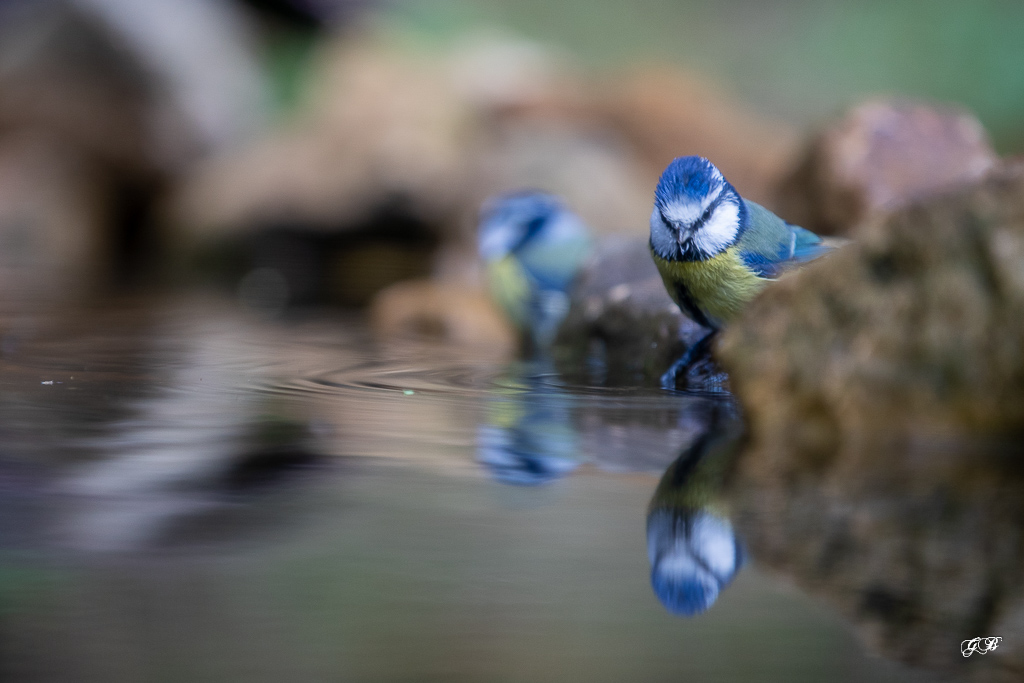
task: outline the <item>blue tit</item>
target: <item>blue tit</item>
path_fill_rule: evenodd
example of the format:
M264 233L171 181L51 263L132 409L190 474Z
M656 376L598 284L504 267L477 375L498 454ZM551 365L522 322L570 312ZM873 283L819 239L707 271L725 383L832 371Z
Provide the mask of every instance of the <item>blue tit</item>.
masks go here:
M569 290L579 270L592 251L593 243L587 226L555 196L534 190L501 195L488 200L483 208L478 235L479 252L485 263L491 293L510 319L537 349L543 349L553 341L555 334L569 307Z
M742 436L742 424L734 408L726 404L714 404L705 430L665 472L650 503L647 519L647 537L652 587L659 601L672 613L687 616L699 615L710 608L733 579L744 563L744 553L728 518L720 495Z
M706 351L715 332L728 322L770 282L786 271L829 252L833 248L812 232L790 224L756 203L743 199L717 168L704 157L690 156L673 159L660 178L656 189L654 206L650 219L650 246L654 260L670 295L683 312L711 331L663 377L663 385L674 384L675 374L701 351Z

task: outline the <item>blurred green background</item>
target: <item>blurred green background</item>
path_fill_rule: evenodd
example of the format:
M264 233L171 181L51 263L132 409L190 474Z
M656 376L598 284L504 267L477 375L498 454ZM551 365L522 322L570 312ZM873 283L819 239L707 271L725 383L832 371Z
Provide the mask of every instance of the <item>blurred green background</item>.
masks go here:
M477 25L503 27L534 39L562 47L588 65L613 68L626 63L669 59L689 66L730 88L756 109L802 125L812 124L869 94L896 94L960 103L978 114L1003 154L1024 150L1024 3L1007 0L859 0L852 2L833 0L726 0L712 3L695 0L562 0L403 0L392 7L399 20L438 37L452 37Z

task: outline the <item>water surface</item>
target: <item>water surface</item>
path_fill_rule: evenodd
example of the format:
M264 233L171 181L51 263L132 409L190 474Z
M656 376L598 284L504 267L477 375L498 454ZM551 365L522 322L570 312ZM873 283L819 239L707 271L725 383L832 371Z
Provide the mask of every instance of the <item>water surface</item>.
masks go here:
M710 418L728 407L727 397L674 395L654 389L569 386L543 362L512 362L478 351L374 340L358 318L330 312L277 321L262 320L217 300L175 299L8 326L0 376L0 677L18 681L661 681L932 681L932 677L872 655L837 609L797 588L789 576L765 571L737 533L738 566L703 612L687 618L661 601L652 587L649 512L667 509L679 519L719 519L728 537L736 504L714 491L713 477L678 476L679 463L708 442Z

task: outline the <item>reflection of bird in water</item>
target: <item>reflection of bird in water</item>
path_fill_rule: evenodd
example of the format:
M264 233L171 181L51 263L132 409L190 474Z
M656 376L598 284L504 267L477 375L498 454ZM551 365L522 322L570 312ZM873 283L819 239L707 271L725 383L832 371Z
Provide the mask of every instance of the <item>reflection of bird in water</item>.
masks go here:
M521 331L534 350L548 347L569 307L569 290L578 271L593 249L588 227L555 196L539 192L517 192L492 198L483 207L479 229L478 243L480 255L484 259L491 293L510 319Z
M833 248L812 232L790 224L756 203L743 199L712 163L702 157L691 156L674 159L659 178L650 223L650 245L654 260L671 297L685 314L711 331L672 366L662 379L664 388L675 388L677 375L708 351L714 334L731 319L772 280L788 270L822 255Z
M742 429L735 407L722 401L711 402L708 428L665 472L650 503L647 519L647 534L652 586L657 597L668 610L678 615L693 616L708 610L722 591L732 580L743 563L743 553L732 526L725 515L718 497L730 469Z
M579 438L570 420L571 395L543 385L536 374L515 379L508 378L500 382L501 388L493 392L487 403L485 422L477 428L477 458L495 479L505 484L534 485L549 483L573 471L579 464Z

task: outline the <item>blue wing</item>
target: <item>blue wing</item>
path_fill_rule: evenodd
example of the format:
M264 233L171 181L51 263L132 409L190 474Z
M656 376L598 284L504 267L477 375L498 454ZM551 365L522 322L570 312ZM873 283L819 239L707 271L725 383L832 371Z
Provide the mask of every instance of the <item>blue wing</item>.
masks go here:
M812 232L800 227L789 224L771 212L757 204L744 200L746 204L748 225L746 230L738 243L740 257L744 264L760 277L772 279L776 278L784 272L800 264L816 259L833 248L823 242L822 238Z

